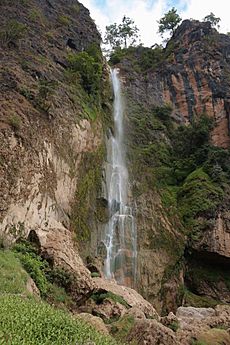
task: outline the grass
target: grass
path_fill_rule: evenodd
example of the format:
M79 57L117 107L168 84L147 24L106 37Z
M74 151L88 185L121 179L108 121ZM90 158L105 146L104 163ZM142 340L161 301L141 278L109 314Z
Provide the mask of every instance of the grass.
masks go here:
M96 345L115 345L116 343L112 338L104 336L99 333L92 327L81 320L75 319L62 310L55 309L49 305L43 302L38 302L32 299L23 298L18 296L7 295L9 296L0 296L0 344L17 345L21 344L26 345L67 345L86 344L91 341Z
M29 276L22 267L20 261L15 257L14 253L13 253L9 251L0 250L0 294L8 293L13 294L27 294L26 288L26 284L29 278Z

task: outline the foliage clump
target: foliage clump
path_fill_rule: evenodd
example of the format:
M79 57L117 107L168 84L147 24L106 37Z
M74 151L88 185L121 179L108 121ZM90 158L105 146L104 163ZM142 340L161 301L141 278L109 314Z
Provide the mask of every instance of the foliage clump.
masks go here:
M166 13L164 15L159 21L159 32L162 36L165 32L169 31L171 36L172 35L173 35L175 31L182 19L177 12L177 11L174 7Z
M217 27L219 30L220 25L219 27L219 23L221 20L221 18L215 16L214 13L211 12L210 14L204 17L203 21L208 22L210 22L212 27Z
M102 70L102 62L96 49L91 48L87 51L85 51L78 53L72 53L68 55L68 59L69 69L70 72L75 74L80 78L80 82L85 91L90 95L94 97L98 95L101 86Z
M98 292L91 295L91 297L97 304L101 304L106 299L110 299L115 302L119 303L123 305L127 308L129 308L130 307L128 303L125 301L123 297L115 294L111 292L101 292L103 293Z
M132 19L126 16L123 16L122 23L118 25L117 23L112 24L108 26L106 26L106 31L104 39L104 43L108 45L109 44L112 50L115 50L121 48L126 48L129 46L134 46L137 42L139 36L138 34L139 30Z
M27 31L27 27L26 25L22 23L12 19L13 20L8 21L6 24L1 27L0 32L0 44L3 46L7 46L10 44L14 45L15 46L19 40L25 37Z

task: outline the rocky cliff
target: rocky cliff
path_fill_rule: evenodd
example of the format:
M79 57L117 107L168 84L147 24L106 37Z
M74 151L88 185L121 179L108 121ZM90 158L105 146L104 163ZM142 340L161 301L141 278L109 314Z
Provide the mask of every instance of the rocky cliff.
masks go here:
M73 270L78 275L79 287L87 290L91 289L90 275L84 266L77 249L80 239L89 235L82 225L87 212L96 199L96 183L100 176L100 166L103 159L103 125L106 121L106 92L102 91L107 79L100 47L100 36L94 23L89 16L89 11L76 1L1 1L0 7L1 11L0 50L1 69L0 74L1 85L0 118L0 167L1 185L0 189L1 219L0 232L2 241L6 244L22 237L36 237L46 257L50 257L55 263ZM84 59L93 63L98 76L97 85L91 83L91 89L86 87L77 65L83 63ZM81 193L86 200L90 189L92 203L82 208ZM78 53L85 52L80 62L74 60Z
M138 287L139 291L161 309L170 310L183 301L187 292L184 288L191 288L192 293L216 300L228 301L230 296L228 287L229 255L229 204L228 191L229 171L227 167L229 163L229 78L230 68L229 59L230 37L220 34L207 23L185 20L176 31L163 50L159 45L152 48L137 47L115 52L111 58L111 63L117 64L121 71L127 107L127 144L129 148L129 157L133 181L133 193L137 206L139 250L139 264ZM195 278L199 270L199 279Z

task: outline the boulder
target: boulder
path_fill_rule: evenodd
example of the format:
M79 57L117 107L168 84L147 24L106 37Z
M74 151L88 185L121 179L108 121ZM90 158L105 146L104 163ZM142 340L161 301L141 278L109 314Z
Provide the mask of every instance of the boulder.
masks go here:
M94 283L96 287L95 290L98 291L103 291L112 292L113 294L121 296L130 307L134 307L140 311L144 313L144 315L148 318L154 318L158 320L159 320L159 316L153 306L141 296L138 292L131 288L120 285L119 285L114 281L110 281L100 278L94 278Z

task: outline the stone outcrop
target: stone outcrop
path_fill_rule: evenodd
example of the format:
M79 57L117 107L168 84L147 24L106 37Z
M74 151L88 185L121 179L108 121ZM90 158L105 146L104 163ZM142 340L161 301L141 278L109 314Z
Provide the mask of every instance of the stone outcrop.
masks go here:
M111 292L116 295L121 296L124 300L130 307L134 307L139 309L140 311L144 313L145 316L150 318L151 317L158 319L159 317L156 311L152 305L147 301L135 290L131 288L119 285L114 281L110 281L100 278L94 278L95 287L95 291L98 291Z
M202 308L182 307L178 308L176 315L170 313L167 317L161 318L161 322L155 321L157 320L136 319L126 338L129 341L136 341L137 344L158 344L167 345L171 344L180 345L189 345L194 342L196 343L203 342L210 345L223 344L227 345L230 344L230 335L228 330L230 321L229 312L229 306L217 306L215 309L211 308Z

